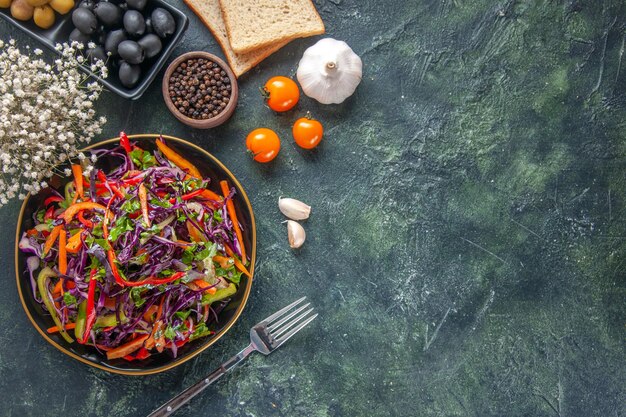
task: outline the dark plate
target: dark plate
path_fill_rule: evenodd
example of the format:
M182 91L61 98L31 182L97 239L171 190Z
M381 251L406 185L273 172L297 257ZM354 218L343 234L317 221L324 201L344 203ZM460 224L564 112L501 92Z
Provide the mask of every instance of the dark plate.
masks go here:
M108 89L125 98L136 99L143 94L163 66L175 47L180 41L189 24L189 20L184 13L161 0L150 0L146 8L149 12L158 7L168 10L174 18L176 23L176 32L163 41L163 51L157 56L141 64L142 74L140 82L132 89L125 88L119 81L116 71L109 68L109 75L107 79L96 77ZM54 48L55 44L69 42L69 35L74 28L71 19L71 11L65 15L61 15L55 12L56 21L53 26L45 30L36 26L32 19L25 22L14 19L8 9L0 9L0 16L15 26L39 41L48 48L56 52ZM91 73L86 67L81 67L84 72Z
M165 371L191 359L210 346L226 333L239 317L248 299L252 283L252 279L242 275L238 290L225 309L218 314L218 323L213 336L196 340L180 348L177 358L173 358L166 352L152 356L143 361L128 362L122 359L108 361L105 356L99 353L93 348L75 343L69 344L58 334L47 334L46 329L55 325L50 316L33 298L29 276L26 267L26 257L18 248L18 243L23 232L33 227L33 213L42 206L45 198L51 195L51 191L46 189L35 195L29 195L24 202L17 223L15 254L15 261L17 285L21 302L29 319L40 334L50 343L64 353L84 363L110 372L128 375L145 375ZM205 178L211 178L210 188L217 192L219 180L226 179L238 190L233 200L236 208L238 219L243 227L243 239L251 257L250 271L253 275L256 255L256 231L253 211L247 196L241 185L230 171L212 155L195 145L180 139L163 135L168 144L197 167ZM142 148L153 151L156 147L154 141L159 135L148 134L128 136L132 140L139 141ZM119 143L117 138L92 145L85 149L104 148L113 148ZM54 176L50 181L51 186L62 192L63 186L70 180ZM118 163L114 158L106 159L97 163L100 168L106 169Z

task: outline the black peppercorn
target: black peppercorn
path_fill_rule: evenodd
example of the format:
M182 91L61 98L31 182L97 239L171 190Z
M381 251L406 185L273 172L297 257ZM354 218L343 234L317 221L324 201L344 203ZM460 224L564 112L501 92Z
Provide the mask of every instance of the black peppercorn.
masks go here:
M226 72L217 63L201 58L199 59L189 59L178 66L172 73L169 79L169 96L177 109L185 116L196 119L208 119L216 116L225 109L230 100L231 82Z

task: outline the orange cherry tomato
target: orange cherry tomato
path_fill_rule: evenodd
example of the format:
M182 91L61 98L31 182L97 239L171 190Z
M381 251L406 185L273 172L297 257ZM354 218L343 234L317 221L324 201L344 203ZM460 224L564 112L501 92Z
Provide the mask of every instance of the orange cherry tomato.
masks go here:
M277 76L269 79L265 85L263 90L268 106L273 110L277 112L283 112L291 109L297 104L300 94L297 84L292 79L282 76Z
M313 149L321 142L323 134L323 127L320 122L307 116L299 119L294 124L292 130L294 139L297 145L305 149Z
M258 128L249 133L246 139L246 146L249 151L253 155L253 159L258 162L266 163L274 159L278 155L280 148L280 140L276 133L270 129L264 128Z

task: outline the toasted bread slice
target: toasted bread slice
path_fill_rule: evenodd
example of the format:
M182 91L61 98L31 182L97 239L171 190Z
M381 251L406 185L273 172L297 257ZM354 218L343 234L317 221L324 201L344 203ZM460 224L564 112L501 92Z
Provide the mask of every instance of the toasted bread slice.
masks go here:
M241 54L235 52L231 47L228 39L226 27L222 17L219 0L183 0L186 4L201 20L209 29L221 47L231 68L236 76L240 76L255 66L267 57L287 44L289 40L277 42L247 53Z
M231 47L236 53L246 53L281 41L321 34L325 32L324 23L310 0L219 0Z

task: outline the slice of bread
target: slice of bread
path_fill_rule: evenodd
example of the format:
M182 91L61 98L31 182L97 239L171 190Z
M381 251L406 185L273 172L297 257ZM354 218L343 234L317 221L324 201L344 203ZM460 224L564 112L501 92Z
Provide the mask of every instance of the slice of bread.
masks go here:
M237 77L240 76L255 66L267 57L288 43L288 40L277 42L247 53L241 54L235 52L231 47L228 39L226 27L222 17L219 0L183 0L186 4L201 20L209 29L217 41L220 45L231 68Z
M325 30L323 21L310 0L219 0L231 47L236 53L245 53L280 41L322 34Z

